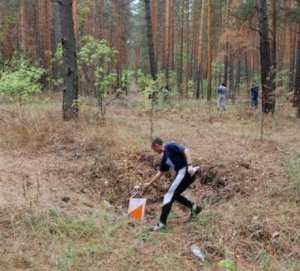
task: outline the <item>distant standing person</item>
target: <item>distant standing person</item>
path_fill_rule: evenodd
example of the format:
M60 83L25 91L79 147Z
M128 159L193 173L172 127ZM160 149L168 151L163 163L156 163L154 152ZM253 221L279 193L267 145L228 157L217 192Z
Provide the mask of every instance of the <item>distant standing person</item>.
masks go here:
M165 86L161 88L161 91L160 89L163 98L163 102L167 102L169 99L170 94L170 90L168 85Z
M251 93L251 104L252 108L255 108L255 110L258 106L258 100L259 88L258 86L254 84L251 89L250 91Z
M218 97L217 104L219 109L225 111L226 109L226 99L227 89L225 84L223 83L218 87L217 91L218 93Z

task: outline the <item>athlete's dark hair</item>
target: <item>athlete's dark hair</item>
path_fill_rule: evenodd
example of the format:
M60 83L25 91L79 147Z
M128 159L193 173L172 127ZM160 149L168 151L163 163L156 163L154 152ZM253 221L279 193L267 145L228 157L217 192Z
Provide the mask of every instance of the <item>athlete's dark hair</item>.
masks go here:
M157 137L153 139L152 142L152 146L157 145L163 145L163 140L161 138Z

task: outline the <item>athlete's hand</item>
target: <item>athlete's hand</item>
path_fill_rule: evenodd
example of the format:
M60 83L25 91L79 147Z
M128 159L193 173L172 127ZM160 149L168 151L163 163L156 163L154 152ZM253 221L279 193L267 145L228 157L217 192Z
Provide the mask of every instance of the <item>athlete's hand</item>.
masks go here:
M194 167L191 165L189 165L188 168L188 172L190 176L193 176L195 172Z
M148 183L143 184L144 189L149 187L151 184L151 182L146 182Z

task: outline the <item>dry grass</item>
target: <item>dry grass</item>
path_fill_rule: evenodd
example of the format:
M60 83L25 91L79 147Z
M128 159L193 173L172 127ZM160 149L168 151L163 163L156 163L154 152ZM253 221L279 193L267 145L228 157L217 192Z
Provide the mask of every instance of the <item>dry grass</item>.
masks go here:
M206 203L206 209L196 220L188 224L180 222L182 211L176 208L168 232L156 234L149 232L146 225L133 223L121 214L125 212L128 193L135 184L145 182L154 172L153 167L157 160L149 151L149 116L138 101L127 106L119 105L110 107L105 123L98 121L95 109L87 103L83 104L80 121L65 123L61 121L60 106L54 97L41 104L34 103L21 109L1 105L0 147L3 153L0 157L8 160L0 162L0 188L7 194L6 188L11 186L9 193L12 205L6 208L3 204L0 213L0 256L0 270L184 270L199 270L200 263L190 254L190 245L196 243L207 253L207 261L201 268L205 270L218 270L218 262L223 259L229 259L237 264L237 270L279 270L294 271L299 270L300 247L299 194L299 139L300 124L290 117L290 111L283 105L279 114L266 120L266 139L262 143L259 139L259 114L241 106L230 107L228 111L222 114L204 104L183 101L170 108L157 108L154 117L156 134L168 139L175 139L191 147L194 160L226 179L226 186L224 190L198 184L190 195L198 201ZM153 223L159 207L157 203L164 190L157 186L147 196L152 201L146 222ZM40 198L30 206L16 195L21 193L25 177L26 191L32 191L39 179ZM70 196L70 203L61 203L62 196ZM106 198L114 207L101 204ZM5 173L11 162L11 171ZM13 164L20 160L18 168Z

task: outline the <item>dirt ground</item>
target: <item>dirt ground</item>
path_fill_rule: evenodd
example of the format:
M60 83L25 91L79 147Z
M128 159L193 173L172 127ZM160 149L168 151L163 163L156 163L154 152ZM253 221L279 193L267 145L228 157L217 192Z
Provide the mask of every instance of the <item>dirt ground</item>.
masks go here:
M151 152L149 145L149 114L147 109L141 108L142 99L131 99L130 103L123 102L112 105L108 110L105 125L91 119L93 109L87 106L79 123L64 126L60 120L59 104L53 101L47 110L34 108L40 113L19 118L8 116L0 131L0 229L6 230L8 214L17 210L58 208L69 214L88 213L98 208L104 200L120 215L126 213L128 198L135 185L146 183L155 172L159 157ZM199 179L187 193L209 211L212 210L223 215L221 225L223 233L221 239L235 254L236 261L242 270L285 270L283 269L264 269L255 261L251 263L246 254L254 247L254 239L278 262L289 257L297 262L300 256L299 237L299 228L291 230L293 236L297 236L296 241L284 238L282 248L278 250L272 245L276 234L286 235L289 228L299 226L299 202L295 204L287 204L283 188L289 184L289 178L286 162L300 152L300 123L290 117L290 110L283 106L278 116L266 118L265 138L262 142L259 138L259 114L243 107L234 106L222 114L202 104L187 102L172 108L157 108L154 115L154 133L167 140L175 140L188 146L191 150L194 162L200 165L210 177L217 176L225 182L221 185L212 181L204 185ZM190 243L206 244L206 252L218 259L224 256L204 235L196 234L199 225L186 226L180 222L175 236L181 235ZM161 198L167 185L167 180L162 180L145 194L149 202L146 222L150 224L155 221L158 215ZM176 206L175 211L180 218L171 219L172 228L186 213ZM11 253L1 248L1 257L13 257ZM254 230L250 229L252 224L258 226ZM28 118L28 123L24 125L24 118Z

